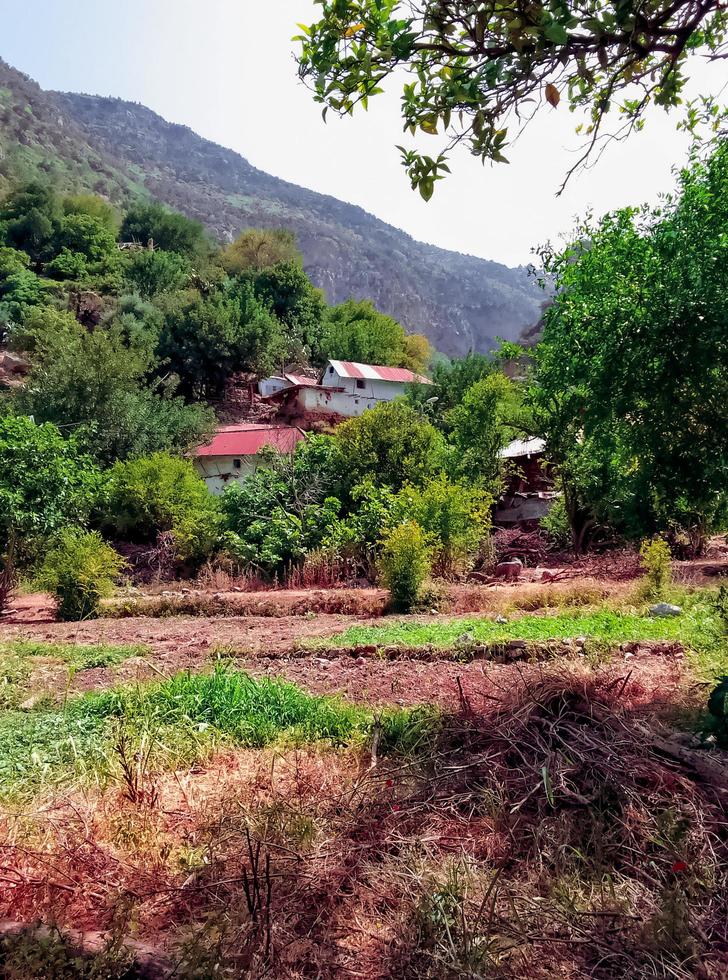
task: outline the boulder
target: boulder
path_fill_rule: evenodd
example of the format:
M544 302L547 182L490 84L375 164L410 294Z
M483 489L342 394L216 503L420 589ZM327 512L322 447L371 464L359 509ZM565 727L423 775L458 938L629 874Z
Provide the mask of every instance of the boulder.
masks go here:
M661 602L649 607L650 614L657 617L664 617L677 616L682 613L682 607L664 602Z

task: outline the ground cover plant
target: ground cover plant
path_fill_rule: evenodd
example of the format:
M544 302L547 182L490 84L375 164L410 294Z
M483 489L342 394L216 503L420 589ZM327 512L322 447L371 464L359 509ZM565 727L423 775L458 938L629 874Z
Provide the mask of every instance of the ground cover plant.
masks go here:
M77 779L87 784L106 784L122 773L128 757L149 750L146 765L165 768L188 763L222 745L264 746L280 739L296 745L323 739L336 745L362 742L375 726L375 714L365 707L352 705L336 698L315 697L282 680L263 678L257 680L246 674L219 666L210 674L182 674L162 682L91 692L68 700L64 705L44 702L30 711L5 710L0 715L0 775L5 799L23 798L48 786L61 786ZM378 712L376 722L383 750L408 750L427 737L437 724L434 713L390 709ZM105 660L113 659L116 653L107 650Z
M150 648L142 644L126 645L95 644L91 645L40 642L31 640L16 640L0 644L0 709L16 708L31 695L33 703L45 697L50 701L66 690L70 681L79 673L97 668L111 668L133 657L143 657L150 654Z
M464 644L473 645L521 640L536 643L583 637L606 649L614 648L624 643L635 641L658 641L679 642L695 653L697 663L706 674L717 674L728 653L723 626L715 601L716 593L711 590L697 593L688 599L684 613L679 616L662 618L643 613L616 608L581 609L553 614L521 614L507 620L479 617L441 618L423 621L394 621L381 625L351 627L343 633L307 642L314 647L400 646L404 647L431 646L444 649Z

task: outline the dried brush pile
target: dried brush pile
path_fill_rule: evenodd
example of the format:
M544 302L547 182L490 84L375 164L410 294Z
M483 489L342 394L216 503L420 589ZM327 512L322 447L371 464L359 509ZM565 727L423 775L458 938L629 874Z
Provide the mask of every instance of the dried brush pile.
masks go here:
M130 825L123 837L91 839L104 820L75 816L75 828L55 814L32 857L17 844L0 854L27 883L16 886L26 922L76 907L75 921L107 929L124 904L140 940L153 944L155 932L178 976L459 979L656 978L720 980L728 955L728 773L720 753L690 748L658 727L649 695L636 679L571 666L513 669L485 712L475 712L463 695L461 711L427 732L408 757L386 757L375 742L344 753L311 751L235 756L221 762L215 793L160 777L153 807L119 810L107 797L108 823ZM48 860L65 888L52 896L41 880ZM93 887L79 875L82 854L93 864ZM140 850L125 860L121 842L133 839Z

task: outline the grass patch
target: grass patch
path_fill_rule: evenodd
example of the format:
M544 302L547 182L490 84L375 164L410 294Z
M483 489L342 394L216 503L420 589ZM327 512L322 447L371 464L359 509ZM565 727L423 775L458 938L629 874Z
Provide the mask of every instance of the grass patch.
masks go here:
M309 695L294 684L278 679L255 679L246 674L222 668L207 675L181 674L167 681L83 695L59 710L41 710L28 713L8 711L0 714L0 793L7 798L24 798L44 788L80 781L86 784L104 784L119 774L118 746L122 735L128 756L129 746L153 744L148 763L158 770L189 763L220 744L260 747L276 742L304 744L323 740L336 746L365 743L377 722L380 727L379 747L382 751L411 752L430 740L437 727L437 714L431 710L386 709L375 715L374 710L333 697Z
M0 710L11 710L19 706L33 685L33 673L43 666L60 666L65 668L69 679L75 674L88 669L114 666L133 656L147 656L151 651L144 645L91 645L61 644L19 640L0 644Z
M428 645L445 648L455 645L466 636L476 643L522 640L543 643L582 636L608 647L631 641L679 641L699 654L703 672L707 674L726 669L726 640L718 616L707 597L687 598L683 614L676 617L658 618L636 612L610 609L565 612L554 615L524 615L504 624L488 618L465 618L419 623L401 621L379 626L356 626L334 636L315 640L312 645L319 647L392 646L415 647Z

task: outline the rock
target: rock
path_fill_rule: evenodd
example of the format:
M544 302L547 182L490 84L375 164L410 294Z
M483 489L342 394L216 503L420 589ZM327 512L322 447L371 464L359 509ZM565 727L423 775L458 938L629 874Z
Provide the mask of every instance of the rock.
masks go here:
M18 706L21 711L31 711L40 703L44 696L43 694L34 694Z
M527 648L527 641L519 639L515 639L507 642L507 650L522 650Z
M587 639L585 636L577 636L574 641L577 647L583 647L586 645Z
M494 622L501 625L506 624L507 624L508 620L507 618L501 615L499 615L495 618Z
M677 616L682 613L682 607L664 602L661 602L649 607L650 614L657 617L664 617Z
M459 646L463 646L472 644L475 640L473 633L466 632L457 638L455 644Z

